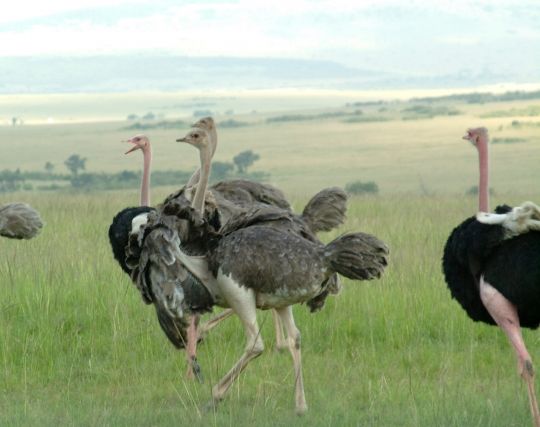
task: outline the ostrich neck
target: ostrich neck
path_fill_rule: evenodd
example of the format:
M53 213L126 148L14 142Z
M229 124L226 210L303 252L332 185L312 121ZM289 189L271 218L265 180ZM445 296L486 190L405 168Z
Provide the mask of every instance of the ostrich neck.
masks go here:
M213 158L215 152L217 147L217 132L215 128L214 128L209 132L211 148L210 158ZM189 179L185 187L189 187L193 186L199 182L201 173L201 168L198 168L192 175Z
M479 212L489 212L489 153L488 146L487 142L486 142L478 146L479 160L479 184L478 188L479 200Z
M150 206L150 173L152 157L152 152L149 146L143 153L143 173L141 182L140 201L140 206Z
M200 168L200 176L195 195L192 201L192 207L197 210L202 214L204 210L204 198L206 191L209 179L210 171L211 155L211 151L207 149L201 149L200 154L201 167Z

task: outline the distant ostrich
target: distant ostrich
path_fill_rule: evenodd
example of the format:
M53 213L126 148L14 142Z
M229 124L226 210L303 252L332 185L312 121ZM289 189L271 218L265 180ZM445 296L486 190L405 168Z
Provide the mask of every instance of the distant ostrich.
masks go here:
M540 323L540 231L530 231L512 238L504 220L512 210L509 206L500 206L496 208L496 214L484 214L489 212L488 155L488 134L485 128L469 129L465 137L478 149L480 170L479 197L479 218L484 222L493 221L492 225L481 223L473 215L453 230L445 246L443 258L443 271L453 298L457 300L472 320L500 326L507 336L516 353L519 373L527 384L530 407L535 426L540 427L540 417L534 387L534 374L532 362L522 337L520 326L536 329Z
M42 220L38 212L26 203L11 203L1 206L0 207L0 236L16 239L30 239L36 236L40 231L43 226Z
M346 234L325 245L315 240L310 230L289 211L269 205L256 205L233 218L216 233L198 211L181 200L176 200L163 207L163 213L157 212L148 214L148 222L139 233L139 240L143 238L138 274L139 286L146 289L169 311L170 315L187 325L191 316L197 311L193 300L174 278L184 274L184 267L198 278L211 297L210 306L230 307L241 319L248 337L244 353L233 367L212 390L212 404L217 404L250 361L260 355L264 348L256 317L256 309L276 309L286 329L288 346L293 358L295 373L295 397L296 413L306 412L307 406L304 394L300 347L300 334L294 323L292 305L312 300L325 293L334 274L339 273L351 279L366 280L380 277L387 264L388 250L384 243L372 236L362 233ZM183 140L201 150L201 179L195 198L200 194L204 194L210 145L208 132L193 129ZM185 243L179 245L174 220L175 215L179 218L188 220L190 231ZM156 253L156 241L161 243Z

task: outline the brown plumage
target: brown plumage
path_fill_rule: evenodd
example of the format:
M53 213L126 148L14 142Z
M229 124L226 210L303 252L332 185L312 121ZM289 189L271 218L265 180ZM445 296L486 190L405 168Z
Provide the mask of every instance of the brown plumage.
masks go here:
M17 239L30 239L36 236L40 231L43 226L42 220L38 212L26 203L12 203L0 206L0 235L5 237Z
M296 412L303 413L307 408L303 388L300 348L300 334L294 323L292 304L318 300L328 293L330 280L337 272L355 280L367 280L379 277L387 264L388 250L384 243L374 237L361 233L352 233L339 237L326 246L318 241L303 219L288 210L262 203L255 204L230 217L217 231L205 217L205 213L195 209L180 197L167 204L155 215L148 214L148 222L139 233L143 247L148 244L146 239L156 231L168 234L171 229L171 236L184 234L181 247L171 238L161 239L160 249L149 254L151 262L139 274L155 299L159 299L172 318L184 319L194 313L190 308L193 304L187 297L184 289L178 289L171 277L182 277L186 269L198 279L209 293L213 304L223 307L230 307L240 318L245 328L247 342L244 353L233 367L212 390L212 405L221 400L235 380L250 361L262 353L264 347L256 318L256 308L274 308L287 333L287 344L293 357L295 373L295 390ZM202 254L195 256L184 249L184 241L193 243ZM168 220L172 216L188 222L187 228L176 230L174 221ZM208 138L208 133L189 133L183 140ZM208 165L201 166L201 182L207 182ZM196 190L198 195L207 193L204 186ZM208 143L203 143L201 150L208 150ZM166 273L154 274L152 268ZM208 159L208 155L201 153L201 159ZM147 277L153 277L152 283L148 283Z

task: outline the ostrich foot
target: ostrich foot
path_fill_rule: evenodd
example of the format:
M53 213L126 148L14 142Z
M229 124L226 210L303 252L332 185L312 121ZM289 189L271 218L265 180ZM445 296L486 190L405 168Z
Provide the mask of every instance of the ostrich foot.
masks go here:
M204 380L200 366L197 361L196 357L192 357L190 362L188 362L188 365L186 373L186 378L189 380L194 380L196 379L200 384L204 384Z

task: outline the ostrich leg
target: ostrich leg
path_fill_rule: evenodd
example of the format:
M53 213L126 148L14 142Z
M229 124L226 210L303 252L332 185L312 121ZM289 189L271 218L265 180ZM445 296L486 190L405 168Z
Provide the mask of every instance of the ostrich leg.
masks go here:
M204 323L199 326L198 339L202 340L206 337L207 333L217 326L222 321L226 319L231 316L235 312L231 309L226 309L221 312Z
M295 374L295 410L298 415L302 415L306 412L307 408L304 391L301 359L300 342L300 332L296 326L293 317L292 306L276 309L276 310L285 328L287 335L287 343L292 356Z
M256 306L255 295L253 290L242 287L229 277L224 277L220 280L222 284L222 293L232 309L239 317L243 324L246 334L247 340L244 352L240 358L224 377L212 388L212 400L209 405L214 408L224 397L229 388L247 366L249 362L259 356L263 352L264 347L256 317Z
M200 319L200 315L193 315L190 321L187 331L186 357L187 363L187 370L186 375L187 379L192 380L196 378L200 383L203 383L203 378L201 370L196 357L196 348L198 335L197 332L197 327Z
M537 402L534 385L534 371L532 361L523 340L517 311L515 306L509 301L497 290L488 283L482 277L480 280L480 294L482 302L490 314L507 336L516 353L518 361L518 370L521 376L527 384L529 401L533 422L535 427L540 427L540 414Z
M272 309L276 339L276 350L281 351L289 347L289 346L283 335L283 329L282 318L277 309Z
M234 313L232 309L225 309L220 313L213 317L203 324L199 326L198 339L204 339L208 333L220 323L229 317ZM274 323L276 338L276 348L280 351L289 347L284 337L282 324L279 316L277 312L273 308L272 312Z

